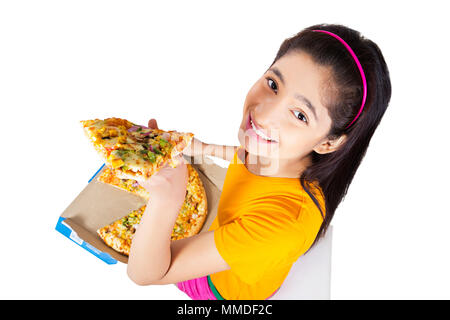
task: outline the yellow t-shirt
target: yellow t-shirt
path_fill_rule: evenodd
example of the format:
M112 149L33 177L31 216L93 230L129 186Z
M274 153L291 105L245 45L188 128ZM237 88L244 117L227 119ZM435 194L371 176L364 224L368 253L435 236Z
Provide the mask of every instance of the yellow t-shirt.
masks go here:
M281 286L294 262L309 249L315 239L323 220L320 211L300 184L300 180L296 178L270 177L255 175L248 170L235 152L233 160L228 167L218 207L217 215L209 229L214 231L214 239L217 249L231 269L209 275L211 280L222 297L228 300L246 299L251 300L262 300L268 297ZM324 201L321 188L315 189L311 183L309 185L324 212Z

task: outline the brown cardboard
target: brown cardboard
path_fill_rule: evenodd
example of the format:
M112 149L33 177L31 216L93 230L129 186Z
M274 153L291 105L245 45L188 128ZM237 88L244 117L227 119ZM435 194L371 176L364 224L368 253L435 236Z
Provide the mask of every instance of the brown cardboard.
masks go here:
M106 167L106 165L80 193L64 211L60 216L65 218L64 223L72 228L80 238L93 247L100 251L108 253L115 259L127 264L128 257L117 252L107 246L104 243L97 234L96 230L126 215L131 211L137 209L146 204L146 201L138 196L110 185L100 182L96 179ZM221 192L227 169L217 165L209 159L196 158L184 156L187 161L196 169L202 182L207 196L207 202L208 212L206 220L200 232L204 232L208 230L216 215Z

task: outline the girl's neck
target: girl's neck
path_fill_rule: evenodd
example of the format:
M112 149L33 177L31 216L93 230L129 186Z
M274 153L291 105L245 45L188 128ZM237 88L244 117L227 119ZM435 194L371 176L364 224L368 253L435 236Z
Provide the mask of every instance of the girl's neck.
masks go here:
M256 175L271 177L294 178L299 178L304 170L311 164L311 157L309 156L303 158L299 160L283 159L272 159L255 155L249 153L244 149L240 149L242 150L240 158L247 170L252 173ZM239 151L238 154L239 157Z

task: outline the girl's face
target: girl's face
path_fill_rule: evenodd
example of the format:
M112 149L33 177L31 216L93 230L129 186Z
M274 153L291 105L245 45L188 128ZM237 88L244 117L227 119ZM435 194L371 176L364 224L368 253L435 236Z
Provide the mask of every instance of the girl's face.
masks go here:
M327 109L322 103L322 97L323 89L330 79L329 69L315 64L307 53L288 53L274 63L251 88L246 97L243 112L243 117L239 132L239 141L250 154L270 159L269 161L280 160L291 165L300 162L314 150L320 153L326 153L326 135L329 131L332 123Z

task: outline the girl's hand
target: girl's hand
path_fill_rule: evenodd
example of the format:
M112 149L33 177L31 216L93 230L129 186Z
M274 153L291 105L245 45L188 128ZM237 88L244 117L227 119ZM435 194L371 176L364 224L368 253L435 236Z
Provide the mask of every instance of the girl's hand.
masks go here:
M139 180L138 183L148 191L151 198L156 198L160 197L169 201L179 201L183 202L185 198L188 178L188 172L186 164L187 163L181 154L173 159L179 163L174 169L167 164L147 180ZM148 122L148 127L154 129L159 129L157 123L156 119L150 119Z
M186 161L181 154L173 159L178 162L177 166L173 168L167 164L161 168L158 172L151 176L150 179L144 181L140 180L138 182L141 186L145 188L150 195L150 201L153 199L164 199L163 202L170 203L182 204L185 199L188 179L188 171Z

